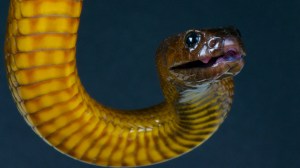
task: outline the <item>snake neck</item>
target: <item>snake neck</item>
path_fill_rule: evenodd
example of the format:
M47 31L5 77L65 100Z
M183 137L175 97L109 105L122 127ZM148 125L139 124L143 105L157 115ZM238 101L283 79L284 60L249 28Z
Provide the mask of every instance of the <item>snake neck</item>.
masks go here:
M140 131L150 131L155 127L160 127L163 125L175 125L182 126L192 124L199 125L203 124L208 125L214 124L214 131L223 121L232 104L234 84L232 78L230 77L224 79L207 82L192 87L190 86L170 87L169 83L169 94L165 98L172 97L172 99L151 107L137 110L121 110L110 108L98 103L93 99L89 97L85 91L82 92L86 99L86 103L91 107L97 107L92 110L95 115L105 122L133 131L133 130ZM176 92L175 90L170 88L176 88ZM127 120L127 122L123 121Z
M218 126L222 123L225 118L227 113L230 109L232 103L233 93L233 86L234 88L233 80L230 76L229 78L225 78L221 80L216 80L197 85L193 87L188 87L184 89L180 89L179 95L176 104L176 111L179 116L179 124L182 125L191 127L191 125L199 125L196 127L207 128L210 126L215 130L216 130Z

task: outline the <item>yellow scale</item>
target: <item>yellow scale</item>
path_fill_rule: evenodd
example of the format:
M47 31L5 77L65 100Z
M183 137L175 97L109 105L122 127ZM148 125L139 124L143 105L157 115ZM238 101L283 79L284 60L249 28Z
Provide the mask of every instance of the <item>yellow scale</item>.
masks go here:
M76 63L75 59L77 34L82 4L82 0L11 0L6 41L5 55L10 87L19 109L26 120L40 136L59 151L79 160L93 164L105 166L136 166L147 165L164 161L180 155L201 144L214 133L222 122L224 114L228 111L231 103L233 85L231 78L215 84L212 88L220 88L217 92L205 99L195 95L194 103L185 102L176 112L168 101L144 110L125 111L112 109L96 103L84 90L77 74ZM228 102L228 109L222 109L223 103L218 101L221 97ZM187 118L181 120L178 111ZM187 130L182 124L190 126Z

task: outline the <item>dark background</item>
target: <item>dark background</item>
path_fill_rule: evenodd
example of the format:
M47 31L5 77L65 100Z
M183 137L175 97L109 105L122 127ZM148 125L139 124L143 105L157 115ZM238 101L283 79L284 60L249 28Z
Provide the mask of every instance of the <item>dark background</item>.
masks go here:
M216 134L202 146L183 156L165 163L148 167L152 168L181 168L185 167L218 168L300 168L300 104L299 97L300 93L299 66L300 56L299 52L300 28L300 0L294 0L264 0L231 0L227 1L219 0L142 0L123 1L119 0L102 1L98 0L85 0L78 41L78 59L79 73L84 84L93 97L107 105L115 107L129 109L145 107L160 102L163 98L155 68L154 61L155 51L160 41L167 36L193 28L213 27L227 25L235 25L241 30L247 51L246 65L242 73L235 78L236 84L236 90L234 103L230 115ZM0 127L0 168L63 168L67 167L82 168L94 167L66 157L53 149L44 142L28 127L16 108L8 89L5 75L4 58L1 54L0 85L0 100L1 104ZM8 0L0 0L0 48L3 48L6 21L8 6Z

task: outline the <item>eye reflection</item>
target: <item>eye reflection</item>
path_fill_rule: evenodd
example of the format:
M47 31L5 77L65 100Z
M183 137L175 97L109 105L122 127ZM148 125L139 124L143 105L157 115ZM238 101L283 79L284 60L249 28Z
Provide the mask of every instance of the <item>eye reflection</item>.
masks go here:
M201 38L199 34L194 31L190 32L186 35L185 41L186 45L189 49L195 49L195 48L198 44Z

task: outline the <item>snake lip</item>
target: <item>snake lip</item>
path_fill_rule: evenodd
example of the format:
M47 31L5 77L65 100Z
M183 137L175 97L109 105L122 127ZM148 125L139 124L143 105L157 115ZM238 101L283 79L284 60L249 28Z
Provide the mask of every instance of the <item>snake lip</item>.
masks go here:
M174 66L171 67L170 70L183 70L187 69L200 68L206 68L211 67L217 62L218 58L219 58L223 57L221 56L217 57L214 57L210 59L207 63L202 62L201 60L197 60L189 62L188 62Z
M184 63L177 65L171 67L170 70L184 70L198 68L204 68L215 67L222 63L227 62L232 62L240 60L242 57L242 55L237 52L233 50L229 50L222 55L210 58L209 61L204 61L197 59L199 60L196 60Z

